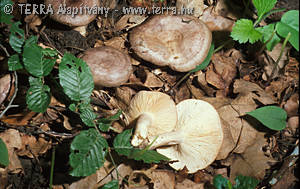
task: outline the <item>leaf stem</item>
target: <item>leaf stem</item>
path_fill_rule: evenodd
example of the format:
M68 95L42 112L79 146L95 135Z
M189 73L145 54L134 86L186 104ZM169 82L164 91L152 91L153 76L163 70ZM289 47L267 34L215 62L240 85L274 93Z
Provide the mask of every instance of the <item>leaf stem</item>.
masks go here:
M52 151L51 166L50 175L49 188L52 189L53 181L54 168L55 160L55 155L56 147L54 144Z
M280 54L275 63L274 63L275 65L272 70L272 72L269 78L268 79L267 84L268 86L270 82L273 77L278 66L280 60L281 60L283 53L288 41L291 36L291 33L289 32L283 43L282 47L281 48Z
M119 180L120 176L118 171L117 166L114 160L110 151L110 147L108 150L108 153L112 162L113 165L116 171L118 183L118 188L120 188L119 184Z

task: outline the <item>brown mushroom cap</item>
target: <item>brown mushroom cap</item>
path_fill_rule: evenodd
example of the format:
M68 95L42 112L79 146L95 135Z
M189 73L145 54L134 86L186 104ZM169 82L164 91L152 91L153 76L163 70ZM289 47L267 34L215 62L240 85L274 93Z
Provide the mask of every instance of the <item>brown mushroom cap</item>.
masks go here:
M98 0L45 0L45 4L47 8L50 4L53 10L53 14L50 15L51 18L56 21L63 24L67 25L71 27L84 26L88 24L93 21L96 17L98 15L94 14L88 14L88 13L84 7L88 7L90 9L93 7L99 7L100 5L100 1ZM65 5L67 5L65 7L73 7L78 8L78 12L82 7L82 14L80 14L80 12L76 15L72 17L72 15L70 14L63 13L59 12L61 6L62 9Z
M106 46L102 46L104 47L99 47L86 50L80 57L87 63L91 70L96 87L115 87L125 83L129 78L132 72L132 67L130 57L126 54L114 48Z
M198 64L202 63L208 54L212 39L212 35L205 23L195 17L182 15L181 16L163 15L156 15L138 27L134 28L130 34L130 43L136 54L145 60L160 66L167 66L176 71L185 72L194 69Z

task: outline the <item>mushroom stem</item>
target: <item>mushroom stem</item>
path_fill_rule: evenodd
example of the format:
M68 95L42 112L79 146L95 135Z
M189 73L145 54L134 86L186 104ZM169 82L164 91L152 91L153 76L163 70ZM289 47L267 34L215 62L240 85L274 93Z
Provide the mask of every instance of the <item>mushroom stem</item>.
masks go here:
M155 140L152 145L151 145L149 149L155 149L164 146L176 145L181 143L184 135L181 131L172 131L174 132L170 132L159 135L158 136L154 136L150 138L150 143L149 143L150 145L152 141Z
M78 32L84 37L86 37L87 33L86 31L87 25L85 26L81 26L75 27L72 29Z
M147 137L148 133L148 127L151 126L152 122L152 116L150 114L146 113L143 113L138 117L136 126L135 133L131 142L133 146L138 146L144 142Z

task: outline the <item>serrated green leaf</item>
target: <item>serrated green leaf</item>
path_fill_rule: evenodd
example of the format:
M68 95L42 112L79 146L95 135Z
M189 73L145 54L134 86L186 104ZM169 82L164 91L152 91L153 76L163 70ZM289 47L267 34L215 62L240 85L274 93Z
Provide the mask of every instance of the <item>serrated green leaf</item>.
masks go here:
M5 166L5 167L9 165L9 158L8 151L6 145L2 139L0 137L0 165Z
M118 180L113 180L103 186L101 189L119 189L119 187Z
M124 155L131 159L134 159L138 161L141 160L145 162L146 163L158 163L161 161L167 161L170 159L166 157L153 150L140 149L134 148L133 147L130 143L130 138L132 134L132 130L130 129L128 130L126 130L116 136L113 143L114 148L119 155Z
M107 132L112 124L113 121L119 120L120 116L122 113L122 112L120 109L116 114L110 117L106 118L102 118L98 120L97 121L99 129L103 132Z
M36 77L38 77L47 76L52 70L56 60L54 59L49 59L44 57L43 52L43 48L42 48L35 43L34 44L35 40L34 38L30 38L30 39L26 41L24 48L23 55L23 60L25 68L29 73Z
M8 60L8 63L9 71L15 71L21 69L23 69L23 66L20 61L19 56L18 54L16 54L12 55Z
M262 27L256 28L259 32L261 32L263 36L262 39L263 43L265 43L272 37L272 38L266 45L267 50L272 51L275 45L279 43L280 42L280 38L278 36L275 32L275 24L270 24ZM273 33L274 31L274 35ZM273 37L271 36L273 35Z
M209 51L206 58L205 59L201 64L197 65L195 69L191 70L190 73L196 72L202 70L206 68L210 62L212 56L214 52L214 44L212 43L210 47Z
M22 51L22 47L25 40L25 37L24 30L18 27L22 23L20 22L15 22L11 24L10 32L9 43L14 50L19 53L23 52Z
M94 87L94 84L92 75L90 70L86 63L82 60L75 57L72 54L66 53L62 59L62 60L59 66L59 73L60 83L64 90L65 94L67 94L72 100L76 101L85 100L89 98L91 94Z
M7 9L5 10L3 9L8 8L5 6L9 6L11 7L13 6L13 2L10 0L1 0L0 3L0 23L11 24L12 24L12 20L13 16L9 14L6 14Z
M45 112L47 108L50 103L50 89L47 85L43 85L41 78L39 78L29 77L30 88L28 89L26 97L26 102L28 106L29 109L35 112Z
M249 41L252 44L262 38L262 34L254 28L253 23L251 20L247 19L239 19L235 24L232 30L231 35L232 38L240 43L245 43Z
M86 109L82 110L81 108L80 113L80 117L83 122L84 123L88 126L91 127L95 126L95 120L97 116L96 115L93 111L94 110L89 109Z
M249 115L255 118L267 127L274 130L281 130L285 128L286 127L286 123L287 115L286 111L279 107L275 106L264 106L266 107L259 108L253 111L246 113Z
M230 181L222 176L222 175L219 174L219 175L214 176L213 180L213 184L216 189L231 189L232 187L232 185Z
M291 38L290 36L289 41L296 50L299 51L299 11L297 10L292 10L287 12L282 16L281 21L276 24L276 30L278 34L282 37L286 38L289 32L290 34L291 32Z
M252 177L239 175L235 178L235 185L232 187L235 189L255 189L259 182L260 181Z
M71 144L71 153L69 157L69 163L73 169L70 173L70 175L79 177L82 176L88 176L96 172L99 168L103 166L108 147L108 142L94 129L88 129L90 130L81 131L80 134L75 137Z
M277 1L278 0L252 0L253 4L257 10L258 14L258 17L260 17L264 15L264 14L268 12L272 9L273 9Z
M44 48L46 49L42 49L42 53L44 56L55 57L58 55L58 52L55 50L48 48Z

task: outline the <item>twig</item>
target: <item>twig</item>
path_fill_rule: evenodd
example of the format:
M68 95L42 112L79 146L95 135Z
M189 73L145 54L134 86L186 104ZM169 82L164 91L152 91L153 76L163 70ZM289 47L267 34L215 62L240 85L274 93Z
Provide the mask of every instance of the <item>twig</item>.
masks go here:
M6 54L8 58L9 56L10 58L10 55L5 47L1 44L0 45L0 46Z
M18 77L16 71L13 72L15 79L15 83L14 81L15 85L15 90L13 95L8 105L3 111L2 113L1 111L0 118L0 119L2 118L4 114L8 111L8 109L16 107L18 107L18 105L12 105L13 102L17 94L18 88Z

